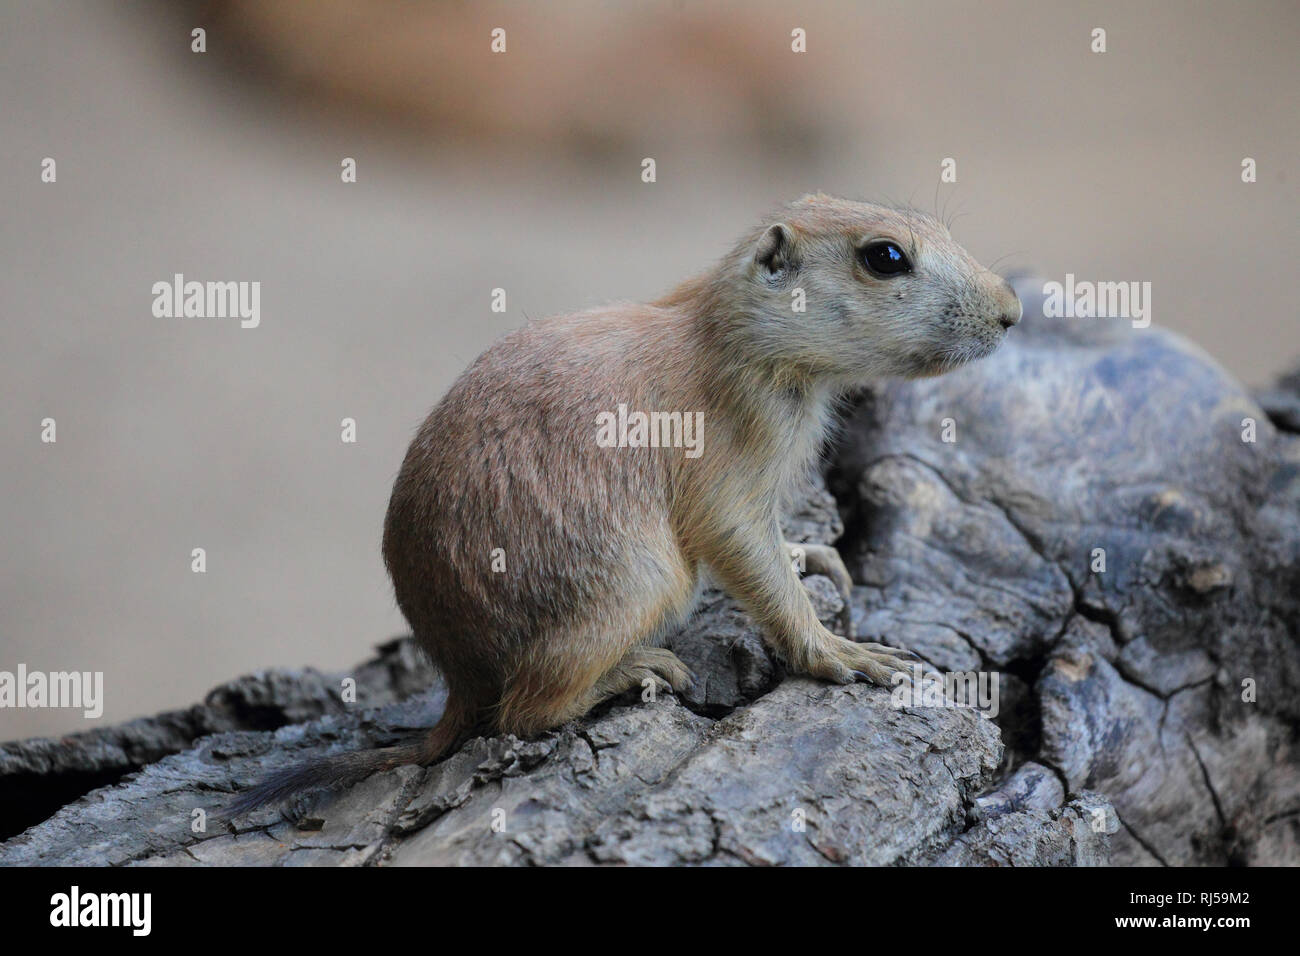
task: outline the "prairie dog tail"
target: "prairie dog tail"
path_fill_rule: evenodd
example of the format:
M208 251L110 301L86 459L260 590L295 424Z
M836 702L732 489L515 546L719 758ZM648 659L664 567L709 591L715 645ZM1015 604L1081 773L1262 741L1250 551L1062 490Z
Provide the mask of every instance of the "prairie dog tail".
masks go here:
M234 803L219 814L219 819L226 820L247 813L268 803L277 802L303 791L326 787L342 787L354 784L376 773L407 765L428 765L436 761L455 745L465 729L465 723L449 701L443 717L422 739L391 747L339 754L310 761L272 774L236 799Z

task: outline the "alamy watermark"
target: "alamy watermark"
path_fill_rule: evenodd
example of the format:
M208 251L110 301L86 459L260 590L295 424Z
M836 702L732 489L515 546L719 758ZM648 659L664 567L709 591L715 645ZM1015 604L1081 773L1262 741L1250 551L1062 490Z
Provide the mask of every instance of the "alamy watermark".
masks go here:
M896 672L893 677L894 688L891 693L891 702L895 708L913 707L973 708L985 717L994 718L999 714L999 673L985 671L951 672L943 674L925 671L921 664L913 664L908 672Z
M97 719L103 714L103 672L29 672L25 664L19 664L16 672L0 671L0 708L80 708L87 719Z
M1067 273L1064 283L1046 282L1043 287L1043 315L1049 318L1117 318L1130 319L1134 328L1147 328L1151 323L1151 281L1109 282L1076 281L1074 274Z
M214 282L185 281L183 274L177 272L171 282L159 281L154 283L151 290L154 297L151 314L159 318L240 318L241 328L256 328L260 323L260 281L237 281Z
M55 893L50 900L51 910L49 920L51 926L58 928L96 927L101 928L130 928L134 937L148 936L151 931L152 894L147 892L114 893L108 892L81 892L79 885L72 885L68 893Z
M628 406L620 402L616 412L602 411L596 415L597 434L596 440L599 447L619 447L684 448L686 458L698 458L703 452L703 412L628 411Z

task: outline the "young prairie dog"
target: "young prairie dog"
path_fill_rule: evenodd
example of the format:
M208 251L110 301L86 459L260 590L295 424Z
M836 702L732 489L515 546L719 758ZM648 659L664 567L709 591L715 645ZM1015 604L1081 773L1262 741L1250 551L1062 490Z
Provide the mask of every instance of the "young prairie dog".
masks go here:
M657 643L688 617L706 574L744 604L789 670L842 684L861 679L884 685L906 665L896 648L854 642L823 627L791 564L777 519L783 496L814 462L826 436L836 397L875 379L937 375L993 352L1022 310L1010 284L975 262L934 218L915 212L812 194L747 235L713 270L647 305L620 304L534 322L503 337L462 374L419 429L397 477L384 527L383 552L400 607L417 639L445 676L450 696L440 722L419 743L335 757L276 775L241 799L237 812L308 786L352 782L377 770L435 761L473 730L531 735L579 717L601 701L648 680L680 691L692 678L682 661ZM656 441L609 442L608 424L624 405L624 413L677 413L700 426L692 444L673 440L678 419L655 418ZM846 595L851 582L833 547L804 545L810 570L829 574Z

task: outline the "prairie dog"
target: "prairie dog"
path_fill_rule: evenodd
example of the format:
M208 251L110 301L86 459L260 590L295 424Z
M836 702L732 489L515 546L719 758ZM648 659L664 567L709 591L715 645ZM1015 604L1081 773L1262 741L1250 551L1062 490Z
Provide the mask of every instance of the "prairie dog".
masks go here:
M692 678L685 665L657 642L691 613L705 572L745 606L788 669L841 684L861 680L884 684L906 664L899 649L854 642L823 627L791 565L777 519L783 496L814 462L828 431L835 398L876 378L936 375L993 352L1022 311L1009 283L978 264L929 215L819 195L804 196L746 235L713 270L649 304L619 304L535 322L504 336L464 372L418 430L396 480L384 526L383 553L400 609L447 682L449 698L441 721L419 743L335 757L277 774L241 799L232 814L314 785L352 782L380 769L434 762L473 730L529 736L582 716L598 702L647 681L680 691ZM806 546L809 570L827 572L845 592L851 583L833 547ZM623 442L622 421L635 413L658 413L655 440ZM618 442L609 442L611 416L620 417ZM686 436L674 413L698 433Z

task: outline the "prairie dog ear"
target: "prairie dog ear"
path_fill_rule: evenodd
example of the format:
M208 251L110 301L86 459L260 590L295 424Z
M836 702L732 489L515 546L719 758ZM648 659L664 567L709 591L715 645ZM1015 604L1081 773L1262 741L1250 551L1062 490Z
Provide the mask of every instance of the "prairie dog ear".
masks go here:
M754 253L754 261L760 272L768 277L775 277L798 268L792 229L783 223L775 223L767 228L757 243Z

